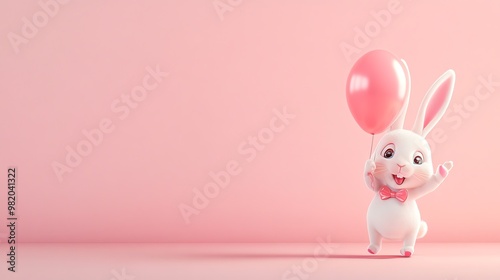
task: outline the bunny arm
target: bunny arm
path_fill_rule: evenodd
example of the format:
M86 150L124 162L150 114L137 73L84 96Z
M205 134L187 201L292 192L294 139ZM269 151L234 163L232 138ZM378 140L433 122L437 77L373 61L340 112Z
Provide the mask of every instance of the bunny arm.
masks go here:
M377 192L380 188L380 187L377 183L375 179L373 178L373 174L371 173L366 173L364 177L365 179L365 183L368 188L369 189L375 192Z
M380 186L379 186L374 178L373 173L376 167L376 165L374 161L370 159L366 161L364 173L364 177L365 183L369 190L375 191L375 192L379 190Z
M435 174L431 176L431 177L427 183L421 187L413 189L408 189L409 196L413 199L417 199L422 197L432 192L438 188L441 183L445 180L449 172L453 166L453 163L450 161L438 166Z

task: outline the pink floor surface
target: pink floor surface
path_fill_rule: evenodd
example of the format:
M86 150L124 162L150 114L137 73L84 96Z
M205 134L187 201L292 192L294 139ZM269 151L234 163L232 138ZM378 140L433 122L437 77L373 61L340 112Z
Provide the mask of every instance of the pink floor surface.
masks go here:
M288 279L292 280L319 279L424 279L448 280L485 279L500 280L500 244L437 244L425 243L417 244L415 253L410 259L399 256L399 243L385 243L379 255L370 255L366 250L366 244L322 244L318 243L304 244L151 244L28 244L18 244L16 273L7 271L7 264L4 260L0 266L0 279L11 280L134 280L177 279L181 280L200 279ZM6 245L2 244L0 251L6 260Z

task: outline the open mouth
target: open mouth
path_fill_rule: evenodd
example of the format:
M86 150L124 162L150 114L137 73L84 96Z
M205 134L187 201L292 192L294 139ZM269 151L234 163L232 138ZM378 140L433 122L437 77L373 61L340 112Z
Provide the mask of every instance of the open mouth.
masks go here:
M393 177L397 185L399 185L403 184L404 180L405 182L405 177L403 177L400 175L393 174Z

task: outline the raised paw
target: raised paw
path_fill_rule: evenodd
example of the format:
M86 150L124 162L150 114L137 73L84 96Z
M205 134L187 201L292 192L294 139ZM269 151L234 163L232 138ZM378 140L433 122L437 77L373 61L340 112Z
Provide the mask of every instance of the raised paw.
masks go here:
M376 164L375 163L372 159L368 159L365 164L365 173L366 175L370 174L374 174L372 173L374 172L376 168Z
M369 177L369 184L372 190L375 190L375 179L373 174L376 168L376 165L374 161L370 159L366 161L365 166L365 175Z
M446 176L450 173L449 172L453 167L453 163L454 162L450 161L445 162L445 163L438 166L438 171L437 173L443 178L448 177Z

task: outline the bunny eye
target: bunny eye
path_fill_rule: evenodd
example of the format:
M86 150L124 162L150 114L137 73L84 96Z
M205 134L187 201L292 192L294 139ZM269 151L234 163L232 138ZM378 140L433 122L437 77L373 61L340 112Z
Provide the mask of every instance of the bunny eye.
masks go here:
M419 165L421 165L423 162L423 158L421 153L419 151L415 156L413 160L413 163Z
M388 144L383 150L381 154L382 154L384 158L388 159L393 157L395 153L395 148L394 144Z
M390 148L388 149L384 152L384 158L392 158L394 154L394 150Z

